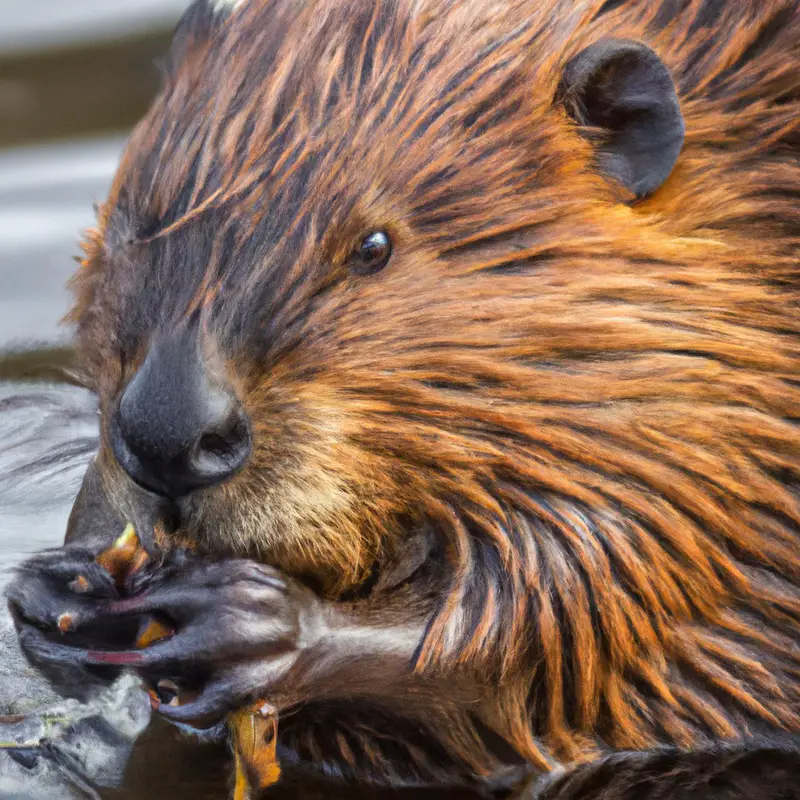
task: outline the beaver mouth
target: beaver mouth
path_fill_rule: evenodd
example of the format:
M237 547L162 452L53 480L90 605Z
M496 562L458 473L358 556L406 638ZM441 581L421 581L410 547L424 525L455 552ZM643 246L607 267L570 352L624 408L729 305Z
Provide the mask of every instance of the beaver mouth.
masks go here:
M295 575L312 576L322 585L336 587L362 584L371 567L377 547L373 530L355 526L355 507L330 509L325 503L332 496L323 491L299 493L294 485L281 492L281 486L262 492L260 486L216 487L192 493L180 498L168 498L149 492L136 484L108 455L101 452L87 470L68 523L66 544L99 552L117 538L129 523L133 525L145 550L152 555L175 549L184 549L216 558L253 558Z
M213 538L213 522L209 518L208 499L193 494L172 500L161 508L161 515L159 521L160 531L167 541L180 542L198 547Z

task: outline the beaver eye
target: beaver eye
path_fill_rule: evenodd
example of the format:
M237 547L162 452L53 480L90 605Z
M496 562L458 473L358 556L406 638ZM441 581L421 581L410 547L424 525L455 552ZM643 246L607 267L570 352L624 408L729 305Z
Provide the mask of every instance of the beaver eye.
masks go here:
M378 231L372 233L365 238L355 251L353 260L355 270L362 274L373 274L387 265L392 253L392 243L387 233L383 231Z

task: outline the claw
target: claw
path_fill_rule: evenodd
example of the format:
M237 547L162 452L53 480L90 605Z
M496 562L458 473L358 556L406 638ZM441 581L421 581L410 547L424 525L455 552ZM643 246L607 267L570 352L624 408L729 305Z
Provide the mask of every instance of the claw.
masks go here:
M173 635L175 631L173 628L156 619L151 618L146 625L140 634L136 642L136 647L140 649L144 649L155 643L163 640Z
M91 589L90 584L86 576L82 575L78 575L73 581L68 584L68 589L77 594L85 594Z
M57 628L62 634L71 631L75 622L72 614L65 612L60 615L57 620Z

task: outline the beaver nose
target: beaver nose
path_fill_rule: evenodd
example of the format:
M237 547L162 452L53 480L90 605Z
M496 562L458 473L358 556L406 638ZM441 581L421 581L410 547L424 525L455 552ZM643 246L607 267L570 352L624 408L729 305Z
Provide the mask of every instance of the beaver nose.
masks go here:
M234 391L209 368L196 336L186 331L152 345L143 365L125 389L109 428L111 447L119 463L138 484L156 493L173 498L223 482L238 472L247 461L252 447L249 421Z

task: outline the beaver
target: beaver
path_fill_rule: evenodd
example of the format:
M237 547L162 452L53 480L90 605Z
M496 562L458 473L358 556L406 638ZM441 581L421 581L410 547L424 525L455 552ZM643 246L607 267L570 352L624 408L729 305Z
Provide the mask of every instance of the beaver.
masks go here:
M34 662L86 678L128 665L154 681L166 677L185 694L159 710L174 721L209 726L228 710L265 696L281 714L281 752L336 776L401 784L472 782L524 761L540 771L616 750L644 750L800 730L800 364L797 277L800 99L800 1L788 0L196 0L184 15L164 65L164 88L132 135L74 281L76 343L99 400L103 438L73 512L67 548L29 562L9 594L23 645ZM165 566L137 597L99 600L85 592L88 557L137 516L155 521ZM177 634L145 650L114 649L53 633L66 607L78 625L160 613L176 622Z

